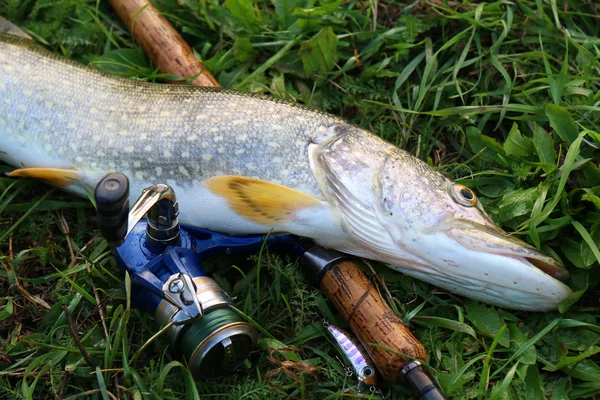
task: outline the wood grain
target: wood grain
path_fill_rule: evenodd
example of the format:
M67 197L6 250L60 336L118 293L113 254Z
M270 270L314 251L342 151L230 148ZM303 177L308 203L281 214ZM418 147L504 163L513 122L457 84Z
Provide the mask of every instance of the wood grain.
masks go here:
M424 348L398 316L392 311L376 289L357 265L350 261L343 261L331 268L324 276L321 282L321 289L333 303L346 320L354 333L359 339L369 354L384 379L389 380L396 380L402 368L415 359L426 360L426 352Z
M144 51L161 72L185 78L197 77L191 83L196 86L211 86L216 87L220 86L216 80L210 73L195 57L190 47L162 14L147 0L109 0L109 2L132 33L136 41L140 44Z

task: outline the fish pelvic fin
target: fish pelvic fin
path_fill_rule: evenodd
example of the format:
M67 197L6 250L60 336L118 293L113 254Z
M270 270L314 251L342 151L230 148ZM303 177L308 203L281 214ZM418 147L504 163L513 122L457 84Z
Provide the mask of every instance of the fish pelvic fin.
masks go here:
M26 39L33 40L31 36L26 33L20 28L11 22L0 16L0 34L6 34L19 37Z
M220 176L206 179L202 182L212 193L225 199L231 209L241 216L254 223L271 226L275 226L292 220L296 212L302 209L319 206L321 201L313 197L284 186L257 179L239 176Z
M32 178L41 179L58 186L68 186L81 179L81 175L80 171L72 169L37 168L23 168L7 173L6 176L13 177Z

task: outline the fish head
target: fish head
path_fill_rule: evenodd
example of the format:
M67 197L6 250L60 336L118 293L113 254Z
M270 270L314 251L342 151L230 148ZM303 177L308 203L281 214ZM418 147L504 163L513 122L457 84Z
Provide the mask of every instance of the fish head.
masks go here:
M338 210L342 228L352 239L352 246L339 250L387 263L394 269L464 296L507 308L535 311L554 310L572 291L563 282L570 277L563 265L534 247L500 229L486 213L473 190L450 180L419 159L355 127L345 126L315 147L312 153L312 164L319 186L327 198Z

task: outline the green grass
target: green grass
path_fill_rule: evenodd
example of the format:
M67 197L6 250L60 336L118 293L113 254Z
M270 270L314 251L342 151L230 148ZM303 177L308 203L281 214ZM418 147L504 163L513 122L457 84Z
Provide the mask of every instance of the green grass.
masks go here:
M251 0L161 0L156 2L180 31L224 87L271 94L340 115L398 145L476 190L490 215L506 229L565 262L572 275L573 295L554 313L524 313L502 310L452 295L379 266L374 266L394 297L393 305L427 347L430 365L448 396L457 399L545 398L567 399L600 397L600 327L599 253L600 233L600 117L599 6L587 1L521 0L480 3L435 0L407 3L379 1ZM162 338L148 346L134 365L134 354L157 331L149 317L129 307L123 281L96 229L93 207L87 202L34 182L0 177L0 358L0 398L236 398L337 398L349 395L359 397L352 379L348 379L333 347L319 326L320 315L333 313L323 296L308 287L296 265L272 255L232 262L221 259L215 274L237 298L237 306L267 332L245 371L219 381L190 381L186 368L171 357ZM99 68L138 79L161 80L113 12L104 2L89 0L0 0L0 14L20 25L51 50ZM385 394L406 399L411 393L400 384L384 386ZM64 306L87 355L87 362L74 340ZM1 164L0 173L11 169Z

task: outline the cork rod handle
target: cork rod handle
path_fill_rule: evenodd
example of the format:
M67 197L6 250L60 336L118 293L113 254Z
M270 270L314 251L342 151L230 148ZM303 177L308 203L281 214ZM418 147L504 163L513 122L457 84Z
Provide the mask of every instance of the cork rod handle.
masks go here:
M192 85L199 86L208 86L219 87L218 82L210 73L195 57L191 48L160 12L147 0L109 0L109 2L132 33L135 39L142 47L144 51L162 73L170 74L185 78L197 77L192 81Z
M349 326L364 346L385 380L396 380L403 367L415 359L426 360L426 352L423 346L414 336L409 329L390 308L366 276L355 263L345 260L336 264L324 274L320 285L322 290L348 322Z

